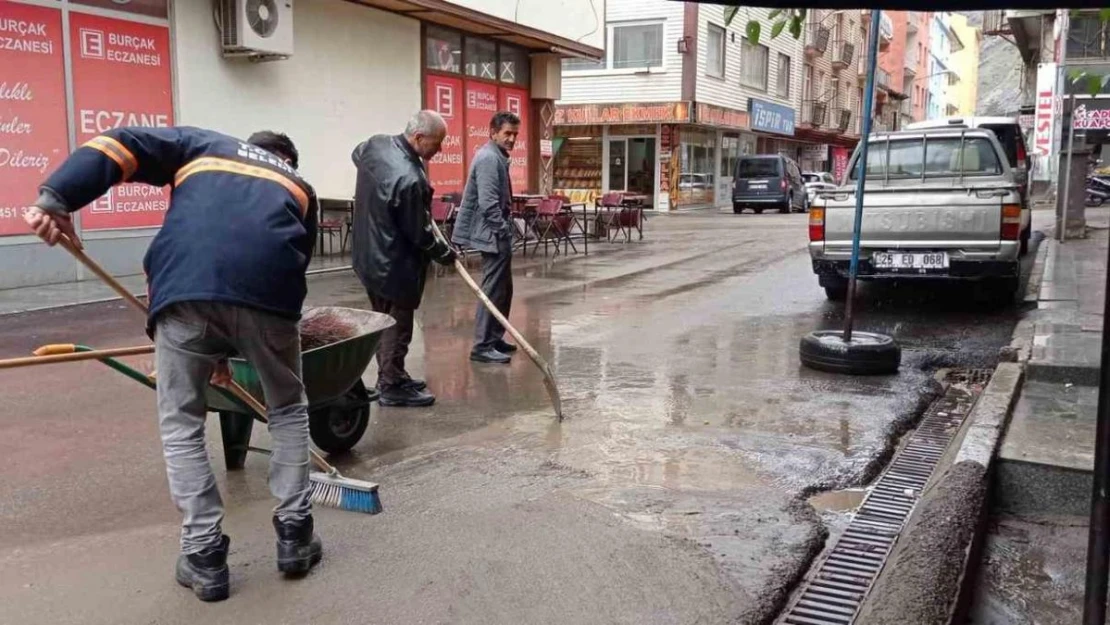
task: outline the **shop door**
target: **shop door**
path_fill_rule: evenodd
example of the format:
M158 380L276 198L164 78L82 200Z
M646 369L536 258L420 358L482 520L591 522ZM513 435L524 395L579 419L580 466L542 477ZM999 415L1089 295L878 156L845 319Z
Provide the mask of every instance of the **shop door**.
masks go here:
M654 202L656 167L656 139L652 137L630 137L632 138L611 139L609 143L609 191L626 191L626 192L645 195Z

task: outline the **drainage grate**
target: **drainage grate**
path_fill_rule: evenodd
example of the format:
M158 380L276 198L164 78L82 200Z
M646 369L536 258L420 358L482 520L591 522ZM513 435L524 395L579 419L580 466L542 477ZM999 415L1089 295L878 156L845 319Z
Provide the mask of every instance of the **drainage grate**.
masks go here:
M776 623L783 625L850 625L886 561L903 527L948 445L960 427L989 378L990 370L952 371L946 378L950 384L944 396L931 404L918 426L873 486L845 531L812 570L806 581Z

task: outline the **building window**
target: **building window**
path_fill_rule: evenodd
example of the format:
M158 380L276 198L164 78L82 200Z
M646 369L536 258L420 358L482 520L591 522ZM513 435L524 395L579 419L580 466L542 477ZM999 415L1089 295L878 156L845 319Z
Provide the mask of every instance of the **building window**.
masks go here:
M761 45L753 45L745 38L742 42L741 71L741 84L763 91L767 91L768 65L768 47Z
M717 140L716 133L683 129L680 135L680 151L679 206L691 206L713 204L716 182L716 170L719 165L717 158Z
M1069 59L1086 59L1110 57L1110 25L1104 24L1097 13L1083 14L1072 17L1069 28L1067 44L1067 55Z
M612 26L612 50L611 69L641 69L663 67L663 23L655 24L618 25Z
M708 24L707 52L706 71L709 76L720 78L724 78L725 72L725 29L715 24Z
M778 53L778 73L776 89L776 94L779 98L786 99L790 98L792 74L792 60L788 55Z
M500 57L500 82L524 85L529 85L530 61L528 53L523 49L505 45L499 45Z
M565 58L561 60L563 72L588 71L600 71L606 69L606 61L603 59L599 61L595 61L591 59L575 58Z
M427 68L435 71L453 73L459 73L461 65L462 45L462 37L459 33L441 28L429 26L426 33L425 52L425 63Z
M483 39L467 37L465 41L465 58L466 76L495 81L498 79L497 66L497 46L495 42Z

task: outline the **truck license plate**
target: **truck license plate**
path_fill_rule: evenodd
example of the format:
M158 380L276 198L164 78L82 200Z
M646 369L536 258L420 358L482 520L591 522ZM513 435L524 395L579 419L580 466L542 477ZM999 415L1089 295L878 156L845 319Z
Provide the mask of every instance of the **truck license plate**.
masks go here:
M946 270L949 266L947 254L943 252L920 253L912 252L876 252L871 259L875 269L898 271L925 271Z

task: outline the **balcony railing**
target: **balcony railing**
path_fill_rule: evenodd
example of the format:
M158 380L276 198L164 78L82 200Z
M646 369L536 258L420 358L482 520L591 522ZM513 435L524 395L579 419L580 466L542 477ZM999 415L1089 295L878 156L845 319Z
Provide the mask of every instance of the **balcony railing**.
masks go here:
M1105 59L1110 56L1110 24L1103 24L1097 12L1093 14L1083 14L1071 18L1067 41L1067 57L1069 61L1076 60Z
M828 26L823 25L815 21L811 21L806 27L805 51L806 55L811 57L823 55L827 49L831 35L831 31Z
M875 81L878 88L887 89L890 87L890 74L886 71L876 67Z
M833 111L833 124L840 133L844 133L851 127L853 119L853 113L851 109L845 108L838 108Z
M918 32L921 19L921 14L917 11L906 11L907 25L907 33L912 34Z
M904 73L912 76L916 74L919 63L919 56L916 48L907 49L904 59Z
M833 48L834 52L832 62L832 66L835 71L842 70L852 66L855 55L855 48L854 44L848 41L840 40L835 42Z
M807 124L814 127L821 127L827 125L828 109L828 103L823 101L809 100L805 100L802 104L802 124Z

